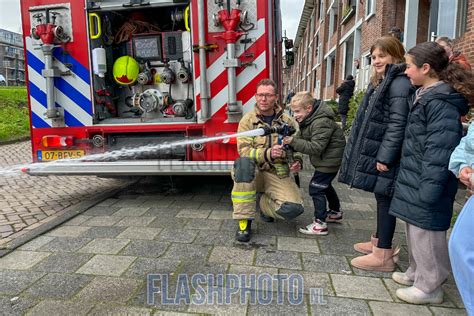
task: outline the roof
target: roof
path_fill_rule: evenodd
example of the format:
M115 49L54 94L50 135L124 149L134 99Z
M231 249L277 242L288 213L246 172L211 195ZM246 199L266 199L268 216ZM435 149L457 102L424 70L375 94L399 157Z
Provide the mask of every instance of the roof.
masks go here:
M304 8L303 9L300 20L295 40L294 41L294 46L296 50L300 44L307 26L307 24L311 16L314 6L314 4L315 0L305 0Z

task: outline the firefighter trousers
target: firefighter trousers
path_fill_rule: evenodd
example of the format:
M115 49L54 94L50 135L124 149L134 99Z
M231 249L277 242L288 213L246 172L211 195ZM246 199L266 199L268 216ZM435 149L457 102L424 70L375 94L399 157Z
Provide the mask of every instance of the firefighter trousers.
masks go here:
M260 209L263 214L267 216L282 220L291 220L304 212L303 201L300 191L293 178L289 176L282 179L272 172L258 170L258 168L247 168L245 165L251 162L246 163L242 164L235 164L232 173L232 177L234 184L232 192L233 212L233 219L254 219L256 214L256 209L257 193L262 193L259 202ZM242 160L247 158L238 158Z

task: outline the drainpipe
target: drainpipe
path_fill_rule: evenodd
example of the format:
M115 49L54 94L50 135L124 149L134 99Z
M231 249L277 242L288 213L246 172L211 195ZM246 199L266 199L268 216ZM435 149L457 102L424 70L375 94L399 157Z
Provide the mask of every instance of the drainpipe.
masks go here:
M210 117L210 110L209 93L207 75L206 56L206 52L205 48L206 44L205 31L205 22L204 15L205 17L204 6L204 0L198 0L197 4L198 12L197 11L198 19L198 25L199 47L199 53L200 75L200 91L201 113L201 120L208 120Z

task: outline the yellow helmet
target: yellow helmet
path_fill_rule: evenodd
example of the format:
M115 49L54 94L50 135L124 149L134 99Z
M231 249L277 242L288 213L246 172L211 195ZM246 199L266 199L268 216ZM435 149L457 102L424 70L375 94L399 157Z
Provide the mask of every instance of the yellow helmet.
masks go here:
M136 82L139 72L139 64L135 59L130 56L122 56L116 60L113 66L113 75L116 82L121 85L130 85Z

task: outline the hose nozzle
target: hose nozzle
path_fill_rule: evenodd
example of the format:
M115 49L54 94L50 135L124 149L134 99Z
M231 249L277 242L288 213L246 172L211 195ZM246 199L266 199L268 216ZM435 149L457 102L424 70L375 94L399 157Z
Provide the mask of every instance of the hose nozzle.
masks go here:
M296 132L296 129L290 125L285 123L285 124L278 126L264 126L263 128L264 132L263 136L269 135L275 133L284 136L290 136Z

